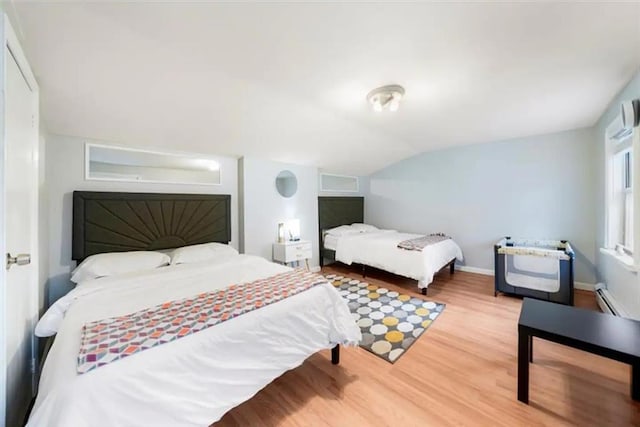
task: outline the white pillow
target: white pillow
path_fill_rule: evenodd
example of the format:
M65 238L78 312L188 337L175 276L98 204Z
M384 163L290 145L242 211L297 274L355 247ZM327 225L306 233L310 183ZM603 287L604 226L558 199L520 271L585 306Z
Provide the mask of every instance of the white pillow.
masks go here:
M72 273L71 281L78 283L88 280L97 278L110 276L137 271L154 269L169 264L171 259L167 254L151 251L133 251L131 252L118 252L99 254L93 255L85 259Z
M326 230L326 235L327 234L339 237L347 234L351 234L357 232L349 225L342 225L340 226Z
M171 253L171 265L200 262L210 260L212 260L230 255L238 255L238 251L234 248L226 244L212 242L210 243L188 246L176 249Z
M372 225L360 223L354 223L351 225L352 229L356 230L359 232L372 232L380 230L376 227Z

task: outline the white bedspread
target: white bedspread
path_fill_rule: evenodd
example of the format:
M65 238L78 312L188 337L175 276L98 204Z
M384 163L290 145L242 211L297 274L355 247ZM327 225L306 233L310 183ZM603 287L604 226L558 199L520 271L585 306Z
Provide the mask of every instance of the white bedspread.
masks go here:
M336 245L336 260L346 264L357 263L381 269L396 274L418 280L419 288L426 288L433 280L433 275L454 258L462 262L463 256L460 248L451 238L426 247L421 251L413 251L401 249L396 246L402 241L419 237L421 236L417 234L403 233L392 230L379 230L381 231L346 235L339 238Z
M333 250L335 251L337 247L337 243L340 238L340 237L328 234L324 236L324 248L328 249Z
M279 302L251 312L176 341L156 347L81 375L75 373L82 325L87 322L130 313L165 302L224 287L233 283L247 282L281 273L290 269L253 256L236 255L228 257L216 264L188 264L166 267L146 272L84 282L54 305L40 321L36 330L41 334L57 330L57 335L44 366L37 398L27 426L67 427L152 425L157 426L206 426L218 420L228 411L251 397L283 372L298 366L311 354L338 344L355 345L361 338L361 333L354 321L345 302L329 283L320 285Z

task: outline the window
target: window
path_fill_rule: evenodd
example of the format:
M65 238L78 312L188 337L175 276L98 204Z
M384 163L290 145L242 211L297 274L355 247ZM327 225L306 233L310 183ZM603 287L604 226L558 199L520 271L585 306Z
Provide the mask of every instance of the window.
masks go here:
M633 265L634 261L634 250L640 252L638 247L640 243L634 232L634 217L638 217L634 211L634 180L637 185L638 177L634 177L634 154L639 155L638 148L639 134L638 129L622 129L619 117L608 127L606 136L607 174L607 204L606 208L607 220L606 247L610 251L624 262Z
M358 177L354 176L336 175L335 174L321 173L320 176L320 191L333 192L359 192L359 182Z
M632 165L633 153L632 148L626 148L614 154L612 172L613 170L613 198L611 218L612 240L613 247L621 253L626 253L630 255L633 253L633 203L632 172Z

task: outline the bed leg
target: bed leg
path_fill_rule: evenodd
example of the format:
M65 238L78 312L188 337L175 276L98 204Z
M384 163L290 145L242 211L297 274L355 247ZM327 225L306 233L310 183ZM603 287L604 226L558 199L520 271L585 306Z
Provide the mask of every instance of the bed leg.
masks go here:
M331 349L331 363L335 365L339 364L340 360L340 346L339 344L337 345Z
M428 288L426 287L421 289L421 294L423 295L427 295L427 290Z
M455 260L453 261L449 264L450 274L453 275L455 271Z

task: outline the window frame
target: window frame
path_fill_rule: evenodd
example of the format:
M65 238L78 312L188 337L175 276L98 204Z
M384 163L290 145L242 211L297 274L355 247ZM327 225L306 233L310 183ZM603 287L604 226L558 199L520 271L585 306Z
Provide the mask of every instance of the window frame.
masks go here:
M628 148L625 143L625 147L615 152L614 157L623 152L622 169L623 176L621 193L625 200L623 203L622 209L627 211L627 198L630 193L631 195L632 213L635 209L633 191L633 165L630 163L633 162L633 143L632 145L633 135L630 137L631 141ZM637 246L634 241L634 235L630 236L631 243L631 247L628 246L626 222L630 219L626 212L625 213L624 218L625 224L623 224L624 244L618 242L614 245L617 252L633 257L633 251ZM633 213L631 216L631 224L634 224Z
M360 181L358 176L347 175L328 173L324 172L320 172L319 176L320 184L320 192L347 193L351 193L355 194L360 192ZM326 188L323 178L324 176L341 178L352 179L355 184L355 190L349 190L330 188Z
M611 256L615 259L626 269L637 273L640 269L640 198L639 194L640 184L640 174L633 171L640 171L640 128L636 127L630 136L621 140L615 139L608 130L615 126L619 126L622 117L618 116L609 126L605 135L605 221L604 248L601 248L601 252ZM615 181L615 156L620 153L626 150L631 152L629 163L622 166L630 168L630 189L623 181L624 193L632 192L632 215L633 233L632 237L633 250L619 243L614 236L614 228L612 218L616 194Z

